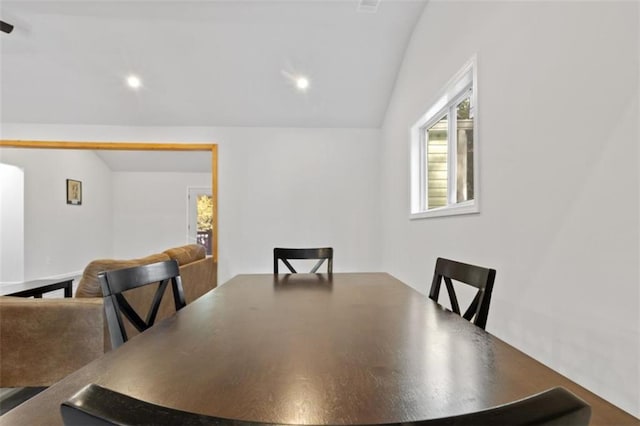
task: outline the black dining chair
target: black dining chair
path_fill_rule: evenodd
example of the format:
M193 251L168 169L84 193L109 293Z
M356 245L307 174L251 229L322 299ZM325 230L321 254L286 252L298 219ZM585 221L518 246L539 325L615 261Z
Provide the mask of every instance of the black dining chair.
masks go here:
M112 425L129 426L139 425L224 426L272 426L268 423L250 422L210 416L178 410L146 402L102 387L91 383L62 404L60 408L64 426L108 426ZM524 399L481 411L452 417L402 423L390 423L385 425L451 426L587 426L591 416L591 409L588 404L564 388L557 387Z
M274 248L274 274L279 274L279 261L282 261L291 273L297 273L296 269L291 264L288 260L299 260L304 259L319 260L311 270L310 273L316 273L325 261L327 261L327 272L331 275L333 268L333 248L329 247L322 248Z
M151 264L103 272L98 275L104 298L104 304L106 316L112 347L114 349L126 342L128 338L123 320L123 316L140 332L150 328L154 323L167 286L171 282L176 312L186 306L184 294L177 261L170 260ZM158 284L147 314L144 321L128 302L122 292L153 284Z
M438 301L441 284L443 279L449 296L452 311L461 316L459 304L453 285L452 280L460 282L471 286L477 288L475 296L469 306L464 313L462 317L485 330L488 315L493 285L495 280L496 271L492 269L476 266L442 258L438 258L436 264L435 270L429 296L434 301Z

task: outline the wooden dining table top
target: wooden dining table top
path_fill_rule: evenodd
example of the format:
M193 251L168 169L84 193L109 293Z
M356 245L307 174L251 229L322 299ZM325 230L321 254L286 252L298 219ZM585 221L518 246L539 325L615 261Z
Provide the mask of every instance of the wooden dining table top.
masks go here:
M564 386L592 406L592 425L639 425L640 421L492 335L444 309L424 295L385 273L333 273L335 274L240 275L198 299L176 314L62 380L0 418L1 425L61 425L60 404L88 384L93 383L156 404L203 414L233 419L283 424L373 424L407 422L443 417L481 410L520 399L556 386Z

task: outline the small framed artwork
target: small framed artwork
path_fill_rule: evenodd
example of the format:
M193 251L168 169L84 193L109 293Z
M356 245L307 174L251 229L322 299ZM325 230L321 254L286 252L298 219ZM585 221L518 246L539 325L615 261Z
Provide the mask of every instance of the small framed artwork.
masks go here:
M82 205L82 182L77 180L67 179L66 182L67 200L67 204L76 205Z

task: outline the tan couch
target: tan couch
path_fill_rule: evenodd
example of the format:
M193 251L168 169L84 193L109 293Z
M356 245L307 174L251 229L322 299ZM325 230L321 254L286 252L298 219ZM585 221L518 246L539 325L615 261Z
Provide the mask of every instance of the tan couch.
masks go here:
M102 299L75 299L69 298L47 299L36 299L13 297L0 297L0 387L30 387L49 386L103 354L104 350L103 338L104 320Z
M174 259L178 262L187 305L216 286L217 267L211 258L206 258L204 248L195 244L170 249L141 259L125 260L102 259L93 261L85 268L74 298L40 299L0 297L0 387L17 387L48 386L100 356L111 348L108 330L104 315L102 294L97 276L102 271L110 270ZM131 305L145 316L156 287L152 285L125 293ZM156 322L174 313L172 290L168 286ZM132 327L128 327L129 339L139 333Z

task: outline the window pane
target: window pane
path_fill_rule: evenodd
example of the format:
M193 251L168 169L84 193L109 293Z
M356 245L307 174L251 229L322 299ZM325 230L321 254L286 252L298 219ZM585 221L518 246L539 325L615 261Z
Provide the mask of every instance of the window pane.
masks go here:
M470 113L470 97L457 104L457 155L456 159L457 165L457 175L456 198L457 202L461 202L474 199L473 160L474 151L473 136L473 132L474 120Z
M447 167L448 137L447 133L448 125L448 119L446 114L441 120L426 130L427 148L427 205L428 209L447 206L447 182L448 178Z
M205 247L207 256L212 254L213 205L213 201L212 196L204 195L197 195L197 243Z

